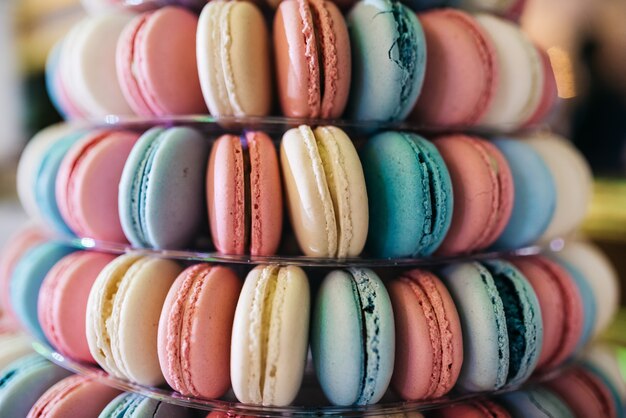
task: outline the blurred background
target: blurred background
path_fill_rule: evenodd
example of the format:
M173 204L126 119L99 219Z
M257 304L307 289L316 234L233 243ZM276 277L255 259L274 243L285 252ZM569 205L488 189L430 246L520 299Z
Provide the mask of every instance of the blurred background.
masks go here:
M626 277L626 224L626 76L626 0L529 0L522 18L523 27L535 42L548 52L556 74L560 103L549 121L555 131L572 139L588 158L596 176L595 198L583 232L597 243L607 252L619 269L622 277ZM0 114L3 118L0 128L0 246L25 217L20 208L15 191L15 170L20 152L31 136L40 129L61 119L46 97L44 70L47 55L52 46L84 13L78 0L1 0L0 6Z

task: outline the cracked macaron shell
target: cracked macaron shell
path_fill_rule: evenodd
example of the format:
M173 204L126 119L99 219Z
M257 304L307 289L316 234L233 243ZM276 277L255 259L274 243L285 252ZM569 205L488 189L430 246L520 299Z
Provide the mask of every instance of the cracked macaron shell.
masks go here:
M451 296L445 286L433 273L422 270L413 270L405 273L389 284L388 288L393 308L396 328L396 350L394 374L392 378L392 385L404 400L418 400L441 397L450 391L457 381L463 361L463 337L459 316Z
M300 388L304 373L308 348L310 305L310 292L307 276L301 268L294 266L283 266L268 265L256 267L248 274L238 301L234 319L231 346L231 377L233 390L239 402L268 406L286 406L294 400Z
M452 135L438 138L434 142L449 170L454 196L454 204L452 222L446 236L437 252L442 255L451 255L472 252L486 248L496 241L509 221L514 206L514 184L512 174L506 159L494 145L483 139L464 135Z
M275 146L270 137L261 132L245 132L241 137L233 135L224 135L215 142L212 148L207 171L206 187L209 223L214 244L219 251L225 254L244 254L249 251L251 255L266 256L275 254L280 242L283 218L283 201L279 162Z
M365 181L360 159L352 142L345 132L338 128L330 126L319 127L314 130L308 126L303 125L285 132L281 144L280 157L288 209L291 222L301 249L306 256L343 258L358 256L364 247L367 236L369 217L368 201Z
M444 239L453 218L453 188L448 170L439 152L432 143L415 134L396 132L385 132L372 137L360 151L367 185L370 216L367 249L377 257L390 257L428 256L436 250Z
M158 359L158 323L167 293L182 269L178 264L170 260L127 254L117 258L103 269L96 280L89 295L86 322L87 336L90 352L98 364L111 375L145 385L156 386L165 383Z
M351 51L348 31L343 15L333 2L321 0L287 0L280 3L274 19L274 45L279 96L284 115L291 117L320 118L337 118L342 115L348 100L351 78Z
M421 25L415 13L406 6L396 1L388 0L365 0L357 3L347 15L347 20L352 51L352 78L347 115L358 120L374 120L387 121L404 119L413 108L422 88L426 67L426 42Z
M248 2L219 1L210 1L203 9L199 17L196 46L197 50L198 69L203 95L212 116L264 116L270 113L273 98L270 43L268 28L262 13L255 4Z
M205 221L205 208L204 193L206 169L209 151L209 142L196 130L185 127L175 127L166 129L157 127L149 130L142 135L130 153L119 183L119 199L117 208L124 233L132 245L139 247L152 247L162 249L177 249L187 244L194 238Z
M338 405L361 405L374 404L380 400L389 386L394 366L395 344L395 333L393 312L390 299L384 284L373 271L366 269L333 270L324 280L317 294L311 333L311 346L316 373L325 394L332 403Z
M161 313L158 335L158 349L160 365L166 380L174 389L184 395L212 399L217 398L225 394L230 387L230 346L235 309L243 283L230 268L205 264L198 264L187 269L180 274L170 289Z

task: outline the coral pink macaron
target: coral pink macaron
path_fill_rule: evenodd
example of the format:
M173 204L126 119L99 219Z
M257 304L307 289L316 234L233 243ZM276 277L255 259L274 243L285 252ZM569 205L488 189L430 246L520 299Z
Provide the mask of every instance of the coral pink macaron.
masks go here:
M215 398L223 395L230 388L230 345L234 315L237 303L242 286L242 282L230 268L205 264L199 264L186 269L177 277L166 298L159 322L158 335L158 351L159 361L166 381L176 390L184 395L207 398Z
M287 0L280 3L274 21L274 44L276 59L277 82L281 105L284 114L291 117L328 118L337 118L341 116L347 103L351 80L351 60L350 41L345 20L339 9L332 1L318 0Z
M396 334L396 350L394 372L391 384L402 398L408 400L417 400L441 397L450 391L458 379L463 361L463 341L460 318L450 294L441 281L431 272L420 270L414 270L404 274L389 284L388 289L392 303L395 320Z
M452 221L450 228L438 251L442 255L460 254L479 250L489 247L501 234L509 221L512 211L514 199L514 185L511 170L504 156L494 145L485 140L465 135L452 135L436 139L435 144L448 168L452 182L454 201Z
M72 146L62 161L56 180L56 198L60 213L66 223L78 236L113 242L126 242L118 214L118 188L123 168L132 148L139 137L136 133L121 131L96 131L87 135Z
M85 325L87 302L91 288L97 277L107 264L114 260L116 256L94 252L81 251L69 255L60 260L47 274L39 291L38 306L38 318L44 333L49 342L62 354L79 361L96 363L90 353L86 336Z
M123 93L135 113L144 116L157 116L206 113L206 107L201 90L196 61L196 33L198 22L197 16L191 12L181 8L169 6L153 12L148 12L134 18L127 26L120 37L117 47L116 62L118 79Z
M280 242L283 216L283 204L280 171L276 149L271 139L263 132L248 132L240 137L232 135L224 135L217 140L213 147L209 161L207 177L207 196L209 220L214 243L218 251L227 254L244 254L249 251L253 255L271 255L275 253Z
M544 331L543 343L537 365L537 370L553 368L560 365L574 353L583 334L584 318L584 310L582 298L576 283L567 270L553 261L541 256L514 258L513 263L530 282L537 295L540 305Z

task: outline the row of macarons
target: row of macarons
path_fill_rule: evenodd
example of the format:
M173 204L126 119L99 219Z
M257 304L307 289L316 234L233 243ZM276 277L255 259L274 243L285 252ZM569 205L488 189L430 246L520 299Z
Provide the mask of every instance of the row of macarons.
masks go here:
M226 412L204 412L170 404L163 400L152 399L133 393L123 393L102 383L97 377L73 375L35 354L29 354L29 341L20 335L0 334L0 412L3 416L35 418L65 418L70 417L93 418L210 418L249 417L240 413ZM591 348L580 364L572 367L544 382L517 391L491 398L484 397L444 406L421 413L416 411L382 415L368 414L374 418L471 418L586 418L595 417L614 418L621 417L624 409L623 400L619 391L625 387L623 380L614 380L606 367L607 362L603 359L598 365L598 355L605 356L605 345ZM609 357L609 365L618 365L614 358Z
M550 112L557 98L555 78L547 54L535 47L525 34L511 22L487 14L475 15L452 9L442 9L417 15L401 3L385 0L357 2L345 19L333 2L321 0L288 0L280 3L273 23L273 48L265 18L253 3L219 0L208 2L200 16L181 8L168 7L138 15L118 13L89 17L77 24L51 53L47 66L48 90L60 111L70 118L97 118L110 114L155 117L209 113L214 116L266 116L272 113L276 97L283 115L296 118L335 119L343 117L358 120L387 121L410 119L417 124L434 127L468 127L477 125L512 131L521 127L540 123Z
M169 385L183 395L211 399L223 396L231 387L240 403L282 406L290 404L299 392L310 346L317 378L327 399L334 405L372 404L381 400L390 384L395 394L406 401L439 398L450 392L485 392L516 386L535 373L549 372L574 356L609 324L618 306L616 278L603 258L584 244L573 245L570 252L555 258L540 256L452 264L434 272L423 270L386 272L357 268L307 272L296 266L259 265L247 273L224 266L205 264L181 265L175 261L132 254L117 256L89 251L78 251L52 241L34 246L17 258L2 290L4 310L40 341L48 341L60 354L83 362L99 364L111 376L147 386Z
M529 138L488 140L466 135L445 135L430 141L414 133L392 131L380 133L364 141L354 141L341 129L330 126L312 128L304 125L285 132L278 149L271 137L257 130L210 139L189 127L153 128L144 133L104 130L79 131L64 125L43 131L25 149L18 168L18 190L23 206L33 218L44 220L60 232L107 242L130 243L136 248L197 249L209 229L214 246L221 254L265 256L301 252L309 257L355 257L364 254L380 258L425 257L432 254L455 255L479 251L488 248L513 249L567 235L583 221L591 196L591 173L582 155L564 139L543 132ZM283 230L283 212L288 212L291 232Z

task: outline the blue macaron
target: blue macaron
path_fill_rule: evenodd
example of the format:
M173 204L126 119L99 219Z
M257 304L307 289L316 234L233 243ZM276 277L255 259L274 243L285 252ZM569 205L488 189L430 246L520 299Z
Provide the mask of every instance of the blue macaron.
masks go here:
M149 130L139 139L130 154L124 168L119 187L119 214L123 231L133 246L166 249L178 249L190 243L207 218L205 206L205 179L209 150L209 141L194 129L185 127L163 128L158 127Z
M373 137L365 145L360 154L366 181L369 205L369 228L367 246L370 253L375 256L392 258L430 255L437 249L443 240L451 224L453 208L453 191L449 172L439 152L432 143L415 134L400 132L384 132Z
M123 393L110 402L104 410L100 413L99 418L185 418L191 416L190 410L160 401L132 393Z
M515 194L514 205L510 219L503 232L494 244L494 248L503 249L513 249L523 247L535 243L544 233L551 221L556 207L556 186L551 172L542 158L532 147L522 141L505 139L497 139L492 142L502 153L508 162L513 177Z
M396 0L364 0L356 3L347 16L352 53L352 80L347 115L352 118L362 120L378 120L383 121L402 120L411 112L421 91L426 69L426 42L422 27L414 11Z
M481 392L498 390L505 387L515 386L526 380L534 370L541 350L543 334L543 326L538 299L528 280L511 264L504 261L495 260L481 263L462 263L448 266L441 271L441 276L457 306L463 332L464 350L464 361L457 384L458 389L470 392Z
M25 417L41 395L57 382L70 375L70 372L63 369L46 360L38 354L33 354L15 361L0 372L0 416L5 417Z
M40 325L37 311L39 291L43 281L49 271L59 260L76 250L58 242L47 242L31 249L25 253L16 265L9 283L10 298L13 309L20 321L33 336L41 341L47 341Z
M388 387L393 372L395 353L395 333L393 312L388 292L379 277L372 270L351 268L347 270L336 270L327 275L321 285L317 295L313 316L311 335L311 347L316 374L323 390L330 402L336 405L364 405L376 403L381 399Z
M576 416L563 400L553 392L543 387L516 391L509 393L497 398L497 401L503 405L511 414L513 418L573 418Z

